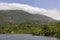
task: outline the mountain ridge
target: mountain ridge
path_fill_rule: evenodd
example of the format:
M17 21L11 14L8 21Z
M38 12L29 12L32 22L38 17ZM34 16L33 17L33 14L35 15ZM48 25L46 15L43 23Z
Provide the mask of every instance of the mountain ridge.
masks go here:
M8 23L12 22L15 23L20 23L24 22L29 21L40 23L46 23L50 22L54 22L57 21L47 16L40 14L32 14L28 12L20 10L0 10L0 24L2 21L2 23L6 22L5 23L9 22Z

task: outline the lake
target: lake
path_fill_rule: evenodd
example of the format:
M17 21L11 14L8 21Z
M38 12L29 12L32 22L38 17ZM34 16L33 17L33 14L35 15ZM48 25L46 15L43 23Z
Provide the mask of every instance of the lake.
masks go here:
M56 38L49 37L39 36L33 36L30 34L0 34L0 40L60 40L60 39Z

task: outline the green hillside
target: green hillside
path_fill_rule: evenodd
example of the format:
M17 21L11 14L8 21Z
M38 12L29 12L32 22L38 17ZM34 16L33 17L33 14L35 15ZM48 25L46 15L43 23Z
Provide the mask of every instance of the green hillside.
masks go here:
M0 34L29 34L41 36L45 36L56 37L60 38L60 23L57 21L51 18L41 14L32 14L24 11L18 10L1 10L0 13Z
M28 21L31 21L35 23L35 22L40 23L46 23L50 22L54 22L56 21L51 18L41 14L40 15L38 14L32 14L24 11L18 10L1 10L0 13L0 23L20 23Z

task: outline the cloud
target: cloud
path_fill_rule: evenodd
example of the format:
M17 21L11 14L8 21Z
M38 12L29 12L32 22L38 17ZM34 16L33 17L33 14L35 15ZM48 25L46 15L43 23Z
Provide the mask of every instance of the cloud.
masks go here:
M21 10L34 14L42 14L50 17L57 20L60 20L60 11L56 9L47 9L35 7L29 6L31 5L24 4L12 3L0 3L0 10Z

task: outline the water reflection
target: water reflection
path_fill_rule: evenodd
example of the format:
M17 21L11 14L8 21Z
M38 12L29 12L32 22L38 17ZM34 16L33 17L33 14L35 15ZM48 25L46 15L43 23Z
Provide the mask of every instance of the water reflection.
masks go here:
M9 34L5 35L7 34L2 35L4 34L0 34L0 40L60 40L56 38L47 37L41 36L33 36L30 34L15 34L7 35Z

